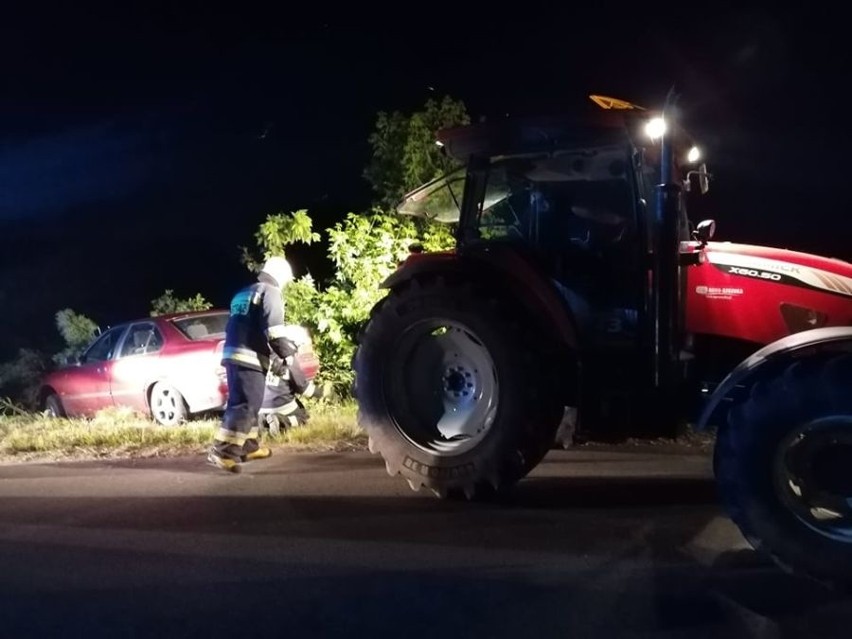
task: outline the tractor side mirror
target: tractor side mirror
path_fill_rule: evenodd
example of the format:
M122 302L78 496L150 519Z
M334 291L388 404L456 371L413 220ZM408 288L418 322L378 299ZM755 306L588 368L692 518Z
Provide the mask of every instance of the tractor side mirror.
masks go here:
M694 238L703 244L706 244L715 234L716 225L714 220L710 219L707 219L700 222L693 233Z
M698 176L699 178L699 185L701 194L706 194L709 190L709 181L711 176L707 171L706 163L702 163L699 168Z
M695 174L698 178L698 182L701 195L708 193L709 189L709 182L712 175L707 172L707 168L705 163L701 163L698 170L688 171L684 185L684 189L687 191L691 191L691 185L690 178Z

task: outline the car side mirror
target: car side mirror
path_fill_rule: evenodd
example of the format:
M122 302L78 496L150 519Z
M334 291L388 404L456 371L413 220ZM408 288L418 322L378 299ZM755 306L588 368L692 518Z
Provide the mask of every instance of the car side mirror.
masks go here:
M82 363L80 357L71 355L62 355L58 360L58 365L65 367L78 366Z
M707 219L700 222L693 233L694 238L703 244L706 244L715 234L715 229L716 227L715 220L711 219Z
M66 365L75 366L79 366L85 363L86 359L84 352L79 354L73 354L65 356L65 361Z

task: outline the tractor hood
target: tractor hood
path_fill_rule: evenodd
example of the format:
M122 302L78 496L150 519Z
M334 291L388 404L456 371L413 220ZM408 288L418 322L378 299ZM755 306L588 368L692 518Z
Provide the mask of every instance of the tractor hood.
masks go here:
M767 344L795 332L827 326L852 326L852 263L791 250L723 242L710 242L706 247L702 263L687 269L686 300L686 329L692 333L722 336L759 344Z
M852 297L852 264L842 260L784 249L726 242L709 242L706 249L707 261L719 269L732 274L782 283L835 293Z

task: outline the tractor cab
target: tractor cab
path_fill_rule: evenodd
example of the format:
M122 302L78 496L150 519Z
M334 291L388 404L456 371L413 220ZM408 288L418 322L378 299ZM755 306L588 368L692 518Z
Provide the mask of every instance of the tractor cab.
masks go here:
M547 261L550 274L561 283L594 296L606 279L607 289L617 288L626 277L639 275L644 254L654 250L656 217L655 188L666 181L675 181L689 192L696 182L704 194L709 188L706 166L700 163L700 150L684 132L678 131L667 154L663 142L668 126L661 116L620 100L594 95L591 100L600 108L585 117L560 117L497 121L441 131L437 141L462 167L409 193L397 209L399 213L456 225L459 251L484 244L507 243L525 247ZM691 224L681 210L678 234L683 241L691 238Z

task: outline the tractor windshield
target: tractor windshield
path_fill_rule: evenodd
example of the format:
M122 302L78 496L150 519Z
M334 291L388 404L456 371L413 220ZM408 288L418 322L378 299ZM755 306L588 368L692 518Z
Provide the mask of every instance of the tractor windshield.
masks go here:
M463 167L419 188L407 195L403 201L397 208L397 212L404 215L410 215L444 223L455 223L459 222L462 198L466 176L466 171Z

